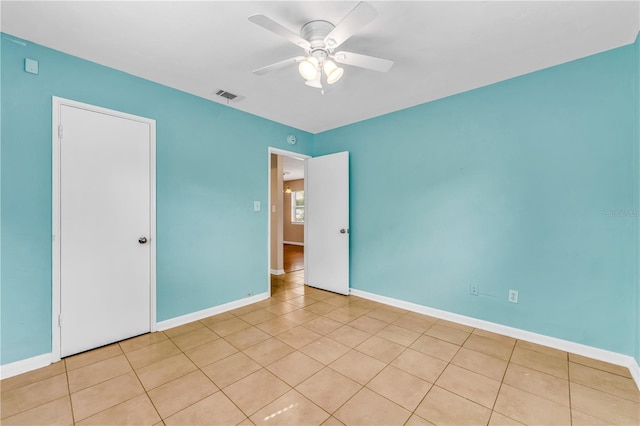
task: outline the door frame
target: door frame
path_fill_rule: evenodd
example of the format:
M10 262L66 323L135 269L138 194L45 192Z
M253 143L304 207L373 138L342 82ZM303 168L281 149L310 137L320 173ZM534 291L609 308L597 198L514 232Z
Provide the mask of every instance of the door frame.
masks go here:
M303 160L312 158L312 156L295 152L272 147L268 147L267 163L268 167L268 199L267 240L267 280L269 294L271 298L271 228L272 206L271 199L272 194L271 187L271 155L273 154ZM307 257L305 249L304 258L304 264L306 265ZM305 191L306 189L306 174L305 176ZM306 236L307 228L305 227L304 231ZM305 272L305 278L306 276L306 270Z
M58 134L58 127L60 119L60 110L63 105L130 120L141 122L149 125L150 132L149 157L149 182L150 198L149 221L150 269L149 273L150 281L149 319L151 332L156 331L156 217L156 121L151 119L55 96L52 96L52 103L52 324L52 363L61 359L61 335L58 323L61 312L61 306L60 302L61 292L60 261L61 263L60 249L60 194L60 146Z

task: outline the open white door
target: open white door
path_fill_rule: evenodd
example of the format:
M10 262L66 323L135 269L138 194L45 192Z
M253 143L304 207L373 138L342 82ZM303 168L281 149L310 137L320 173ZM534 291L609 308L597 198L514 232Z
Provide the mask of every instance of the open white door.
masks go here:
M343 152L305 160L305 281L307 285L346 295L349 295L349 152Z

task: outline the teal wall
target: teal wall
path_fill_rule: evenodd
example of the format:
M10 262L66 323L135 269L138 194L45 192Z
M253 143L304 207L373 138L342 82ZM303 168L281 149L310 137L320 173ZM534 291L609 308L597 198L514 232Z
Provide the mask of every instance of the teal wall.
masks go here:
M157 121L157 317L160 321L243 298L247 292L260 293L268 290L267 262L268 146L292 150L286 142L287 134L295 134L299 140L293 150L310 153L312 135L200 98L56 51L2 34L1 57L1 179L1 344L0 363L4 364L51 352L51 96L57 96L151 118ZM39 75L24 73L24 60L28 57L39 61ZM253 212L253 200L259 200L264 207L261 212Z
M358 289L629 355L639 358L638 347L638 191L637 80L638 45L632 45L316 135L313 156L350 150L351 287ZM508 289L519 290L519 304L507 303ZM470 296L469 285L478 284L481 296Z
M640 358L640 228L637 216L617 213L639 210L640 167L638 71L639 43L320 134L315 136L28 42L15 43L12 36L1 35L1 216L0 365L51 352L51 96L58 96L157 119L157 301L159 321L242 298L246 292L260 293L267 290L267 211L252 212L253 199L267 206L267 145L290 150L285 141L286 134L297 134L299 152L318 155L347 150L351 152L351 284L355 288L630 355ZM23 72L24 57L40 60L39 76ZM507 290L519 289L520 301L517 305L507 303ZM479 284L481 296L469 296L469 284Z

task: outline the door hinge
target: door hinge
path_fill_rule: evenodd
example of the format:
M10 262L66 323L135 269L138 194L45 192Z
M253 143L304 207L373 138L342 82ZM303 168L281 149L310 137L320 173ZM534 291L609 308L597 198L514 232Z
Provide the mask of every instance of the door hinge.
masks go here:
M58 326L61 327L62 325L62 314L59 314L58 317Z
M58 138L61 139L62 139L63 135L63 128L62 124L59 124L58 127Z

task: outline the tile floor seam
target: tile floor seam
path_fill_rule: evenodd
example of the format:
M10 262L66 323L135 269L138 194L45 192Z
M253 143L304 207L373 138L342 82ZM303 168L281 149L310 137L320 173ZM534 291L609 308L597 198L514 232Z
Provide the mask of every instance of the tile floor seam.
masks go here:
M511 419L511 417L505 414L495 410L496 405L501 392L508 369L511 362L511 359L517 343L517 339L513 345L510 353L509 358L506 362L505 368L501 378L499 387L493 405L491 409L491 414L488 421L489 423L491 420L491 418L494 412L496 412L506 417ZM522 423L517 420L513 419L517 422Z
M332 371L352 381L361 387L355 392L334 410L334 411L330 413L330 416L334 416L335 412L336 413L354 397L365 387L359 383L345 376L339 372L335 370L332 369ZM325 368L330 368L327 366L325 366Z
M495 379L491 377L489 377L478 372L462 366L456 364L448 363L447 368L450 365L478 375L483 377L484 378L492 380L498 382L503 383L503 381ZM505 375L508 368L508 363L505 369ZM445 371L446 369L446 367L445 366Z
M523 389L504 383L505 384L521 392L526 393L534 397L535 397L546 400L566 408L570 411L573 409L571 406L565 406L552 400L546 398ZM507 417L509 417L509 416L499 411L496 411L499 413ZM519 420L515 420L520 422L521 423L523 422ZM595 417L597 416L590 415L590 416ZM497 399L496 397L496 401L497 403ZM502 384L501 387L502 389Z
M569 365L573 364L578 366L590 368L598 371L601 372L614 375L621 378L633 380L633 378L628 376L623 375L615 372L606 370L596 367L569 360ZM625 368L629 369L627 367L619 366Z
M85 421L95 416L105 412L119 406L124 404L134 399L139 397L144 394L145 396L147 392L145 392L133 396L116 404L94 413L86 417L79 420L79 422ZM160 419L162 419L159 414L156 409L156 412L158 415ZM78 422L76 422L74 417L74 425L78 423ZM154 409L155 411L155 407L154 405Z
M433 382L427 381L425 380L426 382L431 384L431 386L429 389L421 399L414 409L411 415L415 415L421 418L423 418L416 413L416 412L425 399L436 385L436 383L450 364L450 360L447 364L438 375ZM459 348L456 352L456 354L462 347L463 346L459 346ZM438 386L438 388L442 389L444 388L442 388ZM454 393L456 396L457 394L453 392L450 393ZM430 420L426 419L424 419L428 421ZM408 347L405 349L409 349ZM463 396L457 395L461 397ZM453 359L453 358L454 357L450 358ZM408 417L411 418L411 417L412 416ZM418 376L413 376L416 377Z
M68 371L66 360L62 360L60 361L64 362L65 372L67 380L67 387L68 395L66 395L69 399L69 407L71 416L72 424L72 426L76 424L74 411L73 408L73 400L71 397L71 393L68 374L69 374L69 369Z
M438 380L439 380L450 365L469 371L473 373L480 374L473 371L459 366L451 363L451 360L455 357L455 353L454 356L448 361L446 366L442 370L436 379L434 380L432 385L428 392L422 397L422 399L415 409L417 410L420 405L424 402L424 400L434 387L444 390L453 394L457 396L489 410L489 418L487 421L487 425L491 419L491 413L492 415L500 392L501 387L504 379L504 374L497 391L495 399L493 400L493 404L491 408L485 406L453 391L449 390L437 385ZM464 344L464 341L458 348L456 354L458 353ZM509 365L507 361L507 367L504 372L505 376ZM469 338L473 332L470 332L465 341ZM508 357L511 358L511 356ZM430 420L426 419L428 421Z
M599 420L603 422L603 423L607 423L611 424L611 422L596 415L592 414L588 414L583 411L577 410L577 409L575 410L585 414L586 414ZM581 386L587 387L589 387L580 383L575 382L571 382L569 383L574 383ZM592 388L591 389L598 391L600 391L599 390Z
M250 420L250 416L256 413L270 404L288 392L288 391L281 395L280 395L273 400L264 405L257 409L251 415L246 413L242 408L237 405L235 401L231 398L232 397L225 392L224 393L224 389L220 388L220 392L222 392L228 400L232 402L241 413L245 415L246 419ZM260 368L263 369L270 373L265 367ZM226 389L228 388L232 385L229 385L224 388ZM287 384L292 390L294 388L292 387ZM260 371L259 369L255 372ZM245 376L244 378L248 377L249 376ZM239 379L238 381L242 380L243 379ZM252 373L253 374L256 372Z
M570 409L570 413L572 422L573 425L573 411L576 411L580 413L594 418L599 420L602 424L612 425L615 424L610 421L601 418L593 414L588 414L583 411L575 409L571 408L573 409ZM630 424L626 425L622 424L619 426L634 426Z
M627 398L610 392L604 389L594 387L589 384L585 383L583 383L569 379L569 382L578 384L582 386L587 387L593 390L607 394L611 396L629 401L634 402L638 402ZM617 377L619 377L633 381L633 379L630 379L623 376L617 375ZM609 374L615 374L604 370L598 370ZM571 374L570 369L568 373L569 378ZM585 366L588 367L590 366Z
M183 407L177 411L165 417L162 417L153 399L148 393L149 391L145 392L150 401L157 413L163 424L165 423L164 420L181 412L202 401L203 400L208 398L216 393L222 390L205 374L199 369L193 371L199 371L210 381L218 388L218 391L214 392L211 394L207 395L196 401L188 405ZM172 380L176 380L184 376L182 376ZM189 374L194 373L192 372L185 374L185 376ZM166 383L170 383L170 381ZM157 386L159 387L163 385ZM158 388L153 388L156 389Z
M108 378L104 380L93 383L89 386L87 386L83 388L81 388L69 393L69 395L75 394L84 390L89 389L94 386L105 383L113 379L121 377L130 373L133 372L135 373L135 371L132 367L131 371L128 371ZM69 381L67 377L67 379L68 385L70 390L70 388Z
M570 381L568 382L573 383L586 387L595 391L603 393L623 400L637 403L638 401L639 400L634 400L615 394L612 393L602 389L593 387L588 384L586 384L574 381Z
M188 350L194 349L209 343L210 343L216 340L218 340L223 337L218 337L217 339L205 341L202 343L197 344L196 346L191 346L185 349ZM176 345L182 352L183 350L171 337L170 339L174 345Z
M381 394L375 390L368 387L367 385L373 381L377 377L388 367L392 365L389 363L383 368L371 379L367 383L362 386L362 388L365 388L379 396L404 409L411 412L411 415L415 414L415 411L420 404L429 391L427 391L423 397L413 410L408 409L396 402L385 396ZM420 379L431 385L429 390L435 385L423 379ZM359 389L352 397L362 390L363 389ZM412 375L414 377L418 377L413 375ZM404 373L411 374L406 372Z
M163 419L161 415L150 396L148 393L148 391L145 387L140 378L137 371L135 370L131 364L130 360L125 356L125 358L127 361L130 367L134 373L138 382L142 388L145 394L151 403L159 418L161 419L162 423L164 423ZM132 399L137 397L140 395L137 395L130 399ZM181 352L182 353L183 353L181 349L179 348ZM127 401L123 401L123 403L125 402ZM119 405L118 403L116 406ZM170 339L168 336L167 337ZM153 364L148 364L151 365ZM140 367L143 368L145 367ZM105 411L107 410L102 410Z
M65 364L65 369L67 372L76 371L94 364L114 358L119 356L122 355L126 356L125 352L122 349L119 344L121 342L117 342L112 344L117 344L120 349L122 352L118 354L113 355L85 365L71 369L71 370L67 368L66 363ZM63 358L60 360L62 361L75 356L84 354L93 350L95 349L91 349L86 351L79 354L70 355L69 357ZM98 348L96 349L100 349L102 348Z
M568 352L565 359L567 367L567 371L568 389L567 388L568 394L569 412L569 416L570 424L573 425L573 410L572 406L571 389L571 371L569 363L570 364Z

